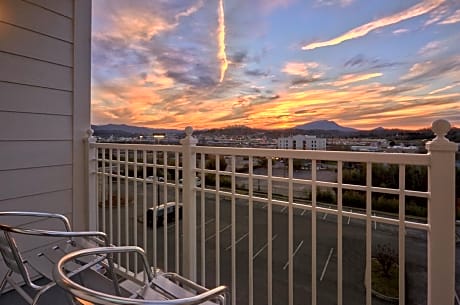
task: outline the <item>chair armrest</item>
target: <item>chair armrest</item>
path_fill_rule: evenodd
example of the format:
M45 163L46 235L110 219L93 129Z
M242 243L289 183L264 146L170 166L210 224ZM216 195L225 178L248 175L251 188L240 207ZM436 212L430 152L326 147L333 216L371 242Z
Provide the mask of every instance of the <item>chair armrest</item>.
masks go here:
M14 227L2 224L0 224L0 229L9 232L20 234L37 236L46 237L65 237L70 239L74 237L96 237L95 241L101 245L105 246L109 246L109 242L106 233L97 231L57 231L33 229L22 228Z
M71 228L70 223L67 217L61 214L42 212L38 212L18 211L7 211L3 212L0 212L0 217L3 216L8 216L6 217L13 216L33 217L42 218L53 218L58 219L62 221L65 227L66 231L71 231Z

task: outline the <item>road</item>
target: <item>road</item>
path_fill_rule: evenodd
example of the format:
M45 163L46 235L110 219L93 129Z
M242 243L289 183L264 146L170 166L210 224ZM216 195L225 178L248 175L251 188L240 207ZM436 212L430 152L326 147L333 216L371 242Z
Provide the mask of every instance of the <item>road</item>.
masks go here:
M216 285L216 250L220 251L220 262L219 267L220 279L219 284L225 284L231 287L231 233L232 229L231 212L231 201L221 196L219 200L219 226L216 230L216 195L207 194L205 198L205 212L206 286L211 287ZM344 217L342 234L343 246L343 304L365 304L364 276L365 272L365 234L366 226L364 221ZM316 274L318 304L336 304L337 295L337 216L318 213L316 217L317 221ZM293 209L293 236L294 304L310 304L311 296L311 265L312 255L311 212L301 209ZM288 235L289 211L287 207L274 206L272 211L273 223L272 233L273 251L272 267L273 271L273 304L286 304L288 299ZM418 230L406 229L406 304L426 304L426 233ZM253 203L253 252L252 250L254 304L267 304L267 226L268 210L266 205L261 203ZM236 263L237 277L236 290L237 304L247 304L249 281L249 210L248 201L237 199L236 204ZM137 209L130 203L127 207L122 205L119 215L116 209L112 209L112 216L115 222L121 224L120 239L115 224L111 231L114 243L123 243L127 240L132 244L136 238L138 243L146 248L153 260L153 228L147 228L147 245L142 244L143 217L145 213L142 203L142 189L139 185ZM168 224L166 232L163 227L156 228L157 244L156 258L159 268L170 270L174 269L176 260L174 238L176 233L174 224ZM397 250L398 238L398 228L390 225L372 223L372 243L374 255L377 245L387 245ZM197 230L198 242L201 246L200 199L198 195L197 202L198 226ZM201 279L201 251L198 245L198 278ZM152 191L150 185L147 190L147 205L151 205ZM374 298L372 304L388 304ZM171 189L168 193L168 198L173 198L175 192ZM165 239L168 246L167 254L164 250ZM109 209L105 208L107 220L109 216ZM160 186L160 198L163 198L162 188ZM177 235L182 236L181 225ZM216 246L217 236L220 242Z

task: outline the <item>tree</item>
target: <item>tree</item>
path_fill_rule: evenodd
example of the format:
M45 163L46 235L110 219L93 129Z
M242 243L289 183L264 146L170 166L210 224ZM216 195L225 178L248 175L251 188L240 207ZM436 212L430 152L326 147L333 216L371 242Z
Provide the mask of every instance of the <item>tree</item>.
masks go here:
M377 247L377 251L376 258L380 265L382 269L382 275L385 277L390 278L391 276L390 272L392 268L397 262L397 256L395 251L388 245L378 245Z

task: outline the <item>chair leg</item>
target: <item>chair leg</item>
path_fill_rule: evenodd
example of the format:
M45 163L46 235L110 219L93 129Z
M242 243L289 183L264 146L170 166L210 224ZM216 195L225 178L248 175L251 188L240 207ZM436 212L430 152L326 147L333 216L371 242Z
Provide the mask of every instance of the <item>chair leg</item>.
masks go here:
M0 294L4 293L3 292L3 290L7 282L7 277L9 277L13 272L12 270L8 270L8 271L3 278L1 283L0 286Z
M27 292L12 279L10 277L6 277L6 281L15 289L17 293L23 297L27 302L27 303L32 304L33 302L33 300Z
M31 304L32 305L36 305L40 296L51 288L55 286L56 285L53 281L45 286L36 293Z

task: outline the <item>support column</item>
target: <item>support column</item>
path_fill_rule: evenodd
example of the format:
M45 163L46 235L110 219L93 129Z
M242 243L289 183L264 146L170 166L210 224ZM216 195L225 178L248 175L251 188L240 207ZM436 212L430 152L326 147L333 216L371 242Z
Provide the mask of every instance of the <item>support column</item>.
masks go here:
M428 204L428 223L430 227L428 233L428 305L450 304L454 304L455 290L455 154L458 149L457 144L449 141L445 136L451 127L449 122L445 120L435 120L432 125L432 129L437 137L434 140L427 143L426 147L431 157L431 163L429 167L429 179L428 183L431 194Z
M194 169L196 165L196 154L192 148L197 144L198 140L192 136L193 128L189 126L185 130L186 137L180 141L183 147L182 163L183 173L183 192L182 196L183 206L183 275L193 281L197 281L197 264L196 225L196 210L195 177Z
M88 136L86 145L87 159L87 170L86 170L88 197L87 195L88 213L88 230L98 230L97 220L98 210L98 197L97 190L98 192L97 184L98 186L97 169L97 149L95 145L96 139L93 135L93 130L89 129L87 132Z

